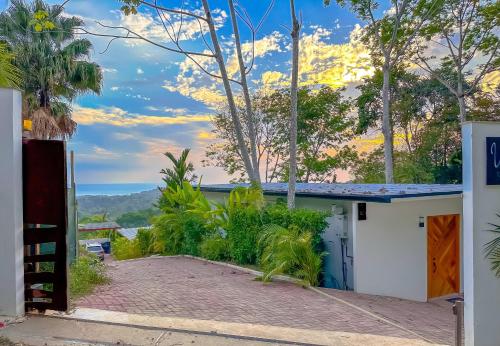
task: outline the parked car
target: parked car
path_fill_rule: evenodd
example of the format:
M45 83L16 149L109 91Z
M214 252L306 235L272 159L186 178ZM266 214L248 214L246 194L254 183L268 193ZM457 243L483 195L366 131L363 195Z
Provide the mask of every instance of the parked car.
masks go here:
M86 246L87 253L88 252L94 254L102 261L104 261L104 256L105 252L101 244L99 243L88 243Z

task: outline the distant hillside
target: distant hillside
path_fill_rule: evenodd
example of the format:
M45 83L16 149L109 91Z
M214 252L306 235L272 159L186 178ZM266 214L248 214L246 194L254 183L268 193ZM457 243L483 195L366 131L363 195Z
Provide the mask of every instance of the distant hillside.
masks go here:
M107 196L103 195L99 196L81 196L77 198L78 204L78 210L80 215L91 215L107 213L109 218L113 220L124 213L148 209L152 207L154 203L156 203L160 195L158 188L153 190L127 195Z

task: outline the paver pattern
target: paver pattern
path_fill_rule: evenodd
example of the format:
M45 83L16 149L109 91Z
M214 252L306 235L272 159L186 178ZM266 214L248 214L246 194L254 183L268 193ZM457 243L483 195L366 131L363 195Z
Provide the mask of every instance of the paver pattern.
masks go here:
M253 323L287 327L349 332L411 338L419 338L413 334L320 294L291 283L277 282L266 284L255 280L253 275L234 269L193 259L180 257L153 257L142 259L109 263L111 284L99 287L93 294L76 301L76 306L141 314L245 323ZM415 302L412 315L406 311L404 301L398 301L393 310L382 300L360 296L360 301L366 309L376 306L383 317L395 321L403 320L405 327L435 342L451 344L453 339L453 333L451 309L448 310L448 320L441 306ZM356 304L356 294L342 297ZM324 290L334 295L340 292L332 290Z

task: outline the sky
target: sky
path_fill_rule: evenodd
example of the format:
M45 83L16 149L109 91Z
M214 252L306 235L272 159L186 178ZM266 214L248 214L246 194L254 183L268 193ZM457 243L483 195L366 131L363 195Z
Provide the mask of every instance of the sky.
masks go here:
M167 151L178 153L184 148L191 148L191 159L199 176L203 176L203 183L223 183L231 179L221 168L203 167L201 162L205 157L205 149L214 139L210 120L225 97L220 84L205 75L185 56L136 40L115 40L107 47L110 39L86 36L95 45L91 59L99 64L104 72L104 82L101 95L86 94L78 97L73 106L73 118L79 125L76 133L67 146L75 151L77 183L96 183L161 182L160 170L169 164L163 153ZM341 8L332 1L332 5L325 8L320 0L298 0L297 5L303 20L301 43L301 85L322 83L337 87L346 87L348 94L364 78L373 72L368 53L357 38L361 23L346 9ZM255 50L255 65L249 77L252 90L271 87L287 86L290 72L289 1L276 0L275 6L257 34ZM118 0L72 0L66 5L65 14L81 17L89 31L101 33L124 32L104 28L97 23L127 27L158 43L170 46L169 39L156 14L142 6L137 15L125 16L119 11L121 4ZM234 74L237 68L232 47L232 33L228 16L227 1L211 0L210 4L214 12L218 33L227 57L229 73ZM184 48L202 52L205 48L197 22L187 19L183 21L181 43ZM258 23L268 4L266 0L242 0L240 4L245 8L254 23ZM245 53L250 51L249 32L240 21ZM210 71L217 71L214 60L200 58L200 63ZM160 0L159 4L181 8L181 0ZM184 8L201 9L201 3L190 0ZM0 10L6 7L6 0L0 0ZM179 18L171 18L177 24Z

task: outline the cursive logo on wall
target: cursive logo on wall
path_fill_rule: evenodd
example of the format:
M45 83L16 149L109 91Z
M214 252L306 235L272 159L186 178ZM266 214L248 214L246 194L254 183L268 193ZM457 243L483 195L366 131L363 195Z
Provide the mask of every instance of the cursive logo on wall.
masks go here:
M486 179L487 181L487 185L500 185L500 137L486 137L486 167L487 175Z

